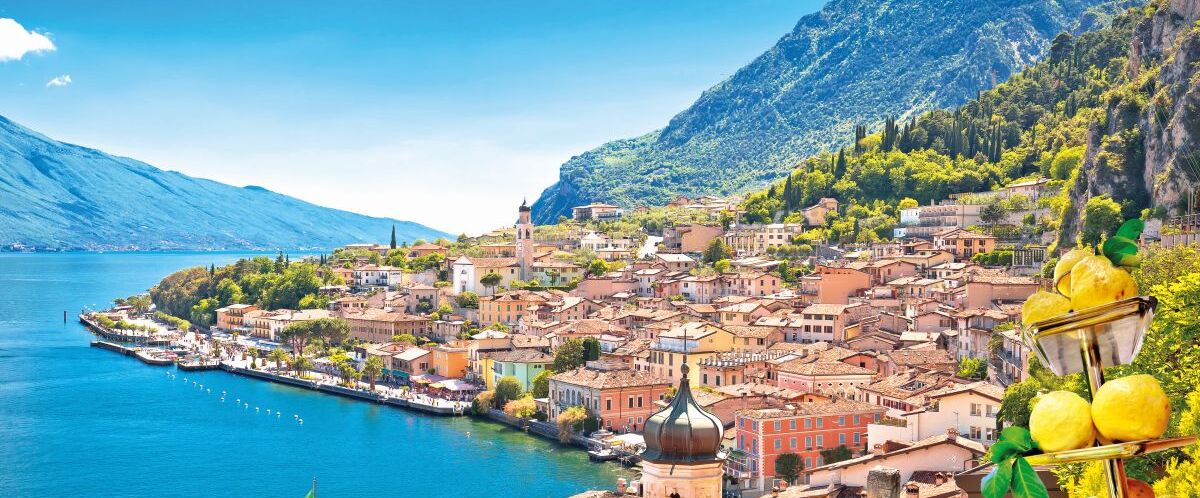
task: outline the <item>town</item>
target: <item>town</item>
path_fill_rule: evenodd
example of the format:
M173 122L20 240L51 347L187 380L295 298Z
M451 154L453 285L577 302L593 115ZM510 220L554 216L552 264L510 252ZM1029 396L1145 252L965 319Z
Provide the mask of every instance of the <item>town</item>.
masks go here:
M1027 178L988 193L958 195L932 206L901 203L891 240L841 244L811 237L846 209L829 197L780 223L740 223L742 198L679 198L668 206L630 210L599 203L578 207L557 225L533 226L527 204L518 206L516 225L473 237L408 244L349 244L328 255L246 259L231 267L190 269L196 279L219 278L211 295L191 306L190 321L164 313L171 276L145 296L131 297L112 310L90 316L103 320L102 330L144 335L145 343L175 344L178 354L200 354L182 365L201 369L210 358L242 373L358 393L439 414L477 414L588 449L593 459L637 464L652 416L670 406L682 386L690 386L689 400L722 423L720 478L728 495L753 497L787 488L785 496L833 496L862 489L877 465L897 470L908 497L937 497L978 491L983 472L972 475L1003 426L997 418L1006 387L1027 377L1031 353L1019 334L1022 302L1049 282L1042 276L1053 234L1035 237L1004 227L1049 214L1036 201L1055 186L1045 178ZM246 298L259 277L302 267L316 292L295 296L296 310ZM136 319L156 305L158 319ZM208 333L181 336L177 332L194 327Z

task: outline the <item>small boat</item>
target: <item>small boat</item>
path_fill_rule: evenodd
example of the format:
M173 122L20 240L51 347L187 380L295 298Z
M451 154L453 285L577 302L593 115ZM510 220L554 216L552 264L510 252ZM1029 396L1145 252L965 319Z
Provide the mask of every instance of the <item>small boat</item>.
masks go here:
M589 459L593 461L597 461L602 462L615 460L620 457L613 449L605 447L593 449L588 451Z

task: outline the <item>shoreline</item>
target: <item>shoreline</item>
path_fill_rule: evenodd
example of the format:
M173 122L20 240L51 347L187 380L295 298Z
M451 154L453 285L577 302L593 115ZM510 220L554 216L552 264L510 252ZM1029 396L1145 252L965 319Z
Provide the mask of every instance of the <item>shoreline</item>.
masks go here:
M235 361L221 360L214 364L199 365L189 369L181 360L168 363L149 363L133 348L107 341L92 341L90 346L134 357L151 366L175 366L177 370L185 372L199 370L218 370L228 374L270 382L360 401L386 405L423 414L445 417L465 416L480 421L499 424L562 445L577 448L586 452L603 442L578 434L572 434L569 442L564 442L559 439L556 426L550 422L512 418L502 411L494 408L483 414L472 413L470 403L436 399L452 406L439 406L418 401L331 384L235 365ZM90 333L104 337L108 335L123 336L104 329L81 314L78 319Z

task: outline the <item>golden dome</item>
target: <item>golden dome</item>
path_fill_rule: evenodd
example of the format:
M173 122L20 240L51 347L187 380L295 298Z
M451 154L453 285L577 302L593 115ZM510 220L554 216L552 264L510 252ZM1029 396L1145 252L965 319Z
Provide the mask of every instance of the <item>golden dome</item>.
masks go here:
M658 463L677 463L714 461L718 459L717 454L722 441L723 425L718 417L702 409L695 401L690 392L688 377L689 367L685 364L681 366L682 378L676 394L669 406L650 417L645 424L643 433L646 449L639 455L645 460Z

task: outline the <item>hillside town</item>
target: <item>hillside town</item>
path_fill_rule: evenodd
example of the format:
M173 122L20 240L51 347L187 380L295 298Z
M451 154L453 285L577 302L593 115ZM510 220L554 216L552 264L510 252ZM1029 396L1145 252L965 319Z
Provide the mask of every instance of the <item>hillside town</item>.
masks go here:
M617 440L629 448L645 448L644 432L651 417L671 404L681 385L690 386L692 401L723 424L721 475L728 493L754 497L788 486L788 496L848 496L867 485L869 471L879 465L897 470L911 497L959 496L963 491L954 476L976 468L1001 428L996 419L1005 387L1028 376L1029 351L1018 335L1021 302L1045 285L1041 273L1050 240L997 236L981 205L955 202L903 208L892 240L865 244L813 244L794 251L802 235L845 207L828 198L806 209L799 223L737 224L739 198L680 199L663 208L688 222L667 222L656 236L644 227L622 231L620 223L638 214L600 203L573 208L573 219L535 228L527 204L520 204L515 225L480 236L411 244L351 244L317 260L324 271L321 306L308 309L263 309L251 304L230 304L216 309L212 332L229 334L258 351L289 347L284 331L298 323L320 319L343 320L348 329L351 361L360 372L368 361L383 366L369 388L403 387L458 400L484 399L485 409L513 414L515 407L496 404L498 392L517 389L499 402L510 405L532 397L533 405L516 416L553 423L581 413L586 422L567 427L596 441ZM1038 199L1045 180L1018 181L989 196ZM1017 211L1007 216L1018 220L1029 214Z

